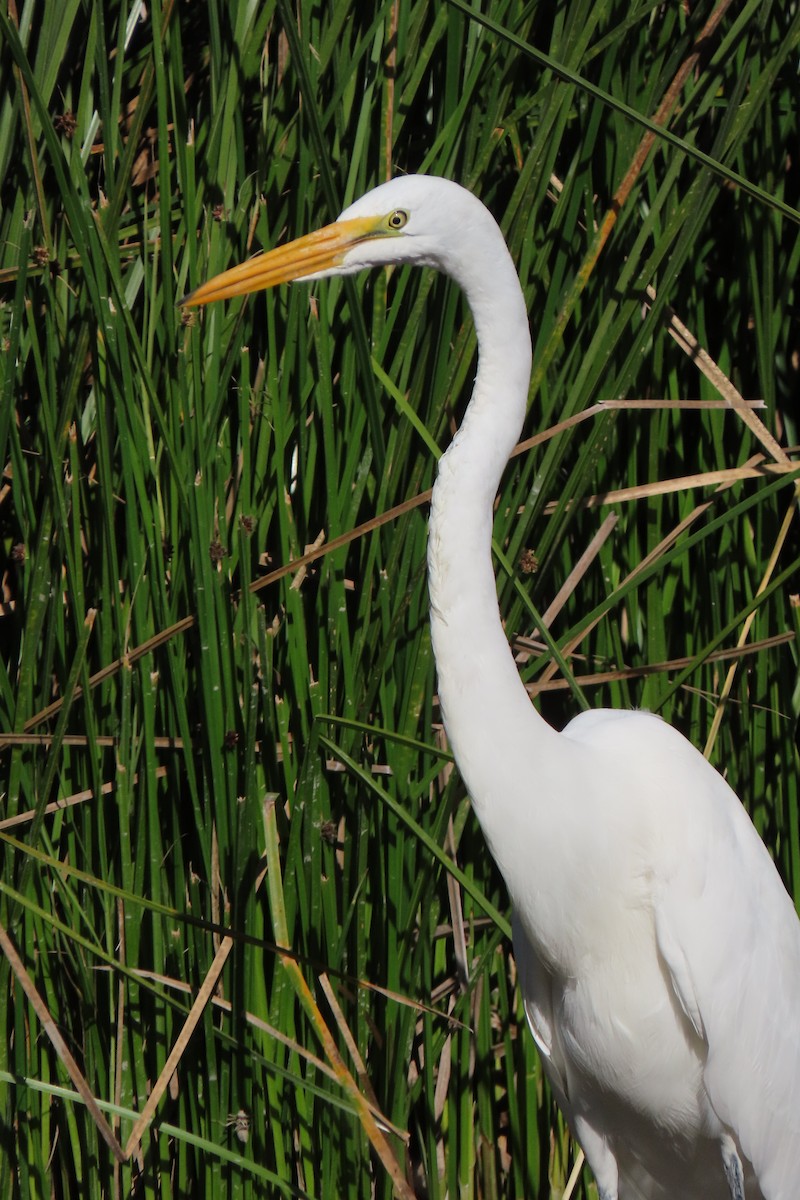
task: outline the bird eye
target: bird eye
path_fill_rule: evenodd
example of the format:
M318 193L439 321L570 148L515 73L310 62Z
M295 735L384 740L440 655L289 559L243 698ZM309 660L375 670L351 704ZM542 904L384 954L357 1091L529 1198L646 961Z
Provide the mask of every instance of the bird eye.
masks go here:
M408 223L409 215L405 210L397 209L387 218L387 224L390 229L394 231L400 230Z

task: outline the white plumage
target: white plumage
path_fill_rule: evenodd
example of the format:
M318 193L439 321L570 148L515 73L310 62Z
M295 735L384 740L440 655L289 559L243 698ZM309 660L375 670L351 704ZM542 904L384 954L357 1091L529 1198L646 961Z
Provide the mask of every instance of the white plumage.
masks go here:
M486 838L508 887L514 914L514 943L528 1019L556 1096L595 1173L602 1200L796 1200L800 1159L800 921L772 863L741 804L722 778L682 736L652 714L604 710L581 714L558 734L537 714L521 682L500 621L491 559L492 505L502 472L524 420L531 361L527 311L513 264L494 218L474 196L450 181L413 175L378 187L346 210L335 224L221 275L187 299L198 304L291 279L343 274L386 263L429 265L453 277L466 293L478 331L479 363L474 392L458 434L441 460L432 501L428 552L432 635L445 728Z

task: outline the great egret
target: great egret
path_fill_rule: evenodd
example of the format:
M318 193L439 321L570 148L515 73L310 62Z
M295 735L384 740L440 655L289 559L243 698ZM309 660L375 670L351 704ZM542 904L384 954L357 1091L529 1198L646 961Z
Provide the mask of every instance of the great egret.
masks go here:
M794 1200L800 1192L800 923L768 853L732 789L685 738L651 713L602 710L580 714L558 734L536 712L519 677L499 616L491 557L493 503L504 466L524 423L532 347L523 295L502 234L489 212L470 192L444 179L410 175L379 186L346 209L335 223L225 272L185 299L194 306L293 280L343 275L392 262L431 266L451 276L465 291L478 332L479 362L474 391L459 430L440 462L431 505L428 557L432 636L444 726L485 836L506 883L514 912L514 944L527 1017L555 1095L594 1172L602 1200Z

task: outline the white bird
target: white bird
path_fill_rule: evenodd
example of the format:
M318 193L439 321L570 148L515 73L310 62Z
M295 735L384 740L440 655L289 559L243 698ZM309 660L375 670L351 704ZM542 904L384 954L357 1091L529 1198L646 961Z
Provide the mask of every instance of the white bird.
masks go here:
M553 1091L596 1177L601 1200L792 1200L800 1194L800 921L767 851L735 794L686 738L651 713L608 710L586 711L557 733L537 714L520 679L500 620L491 555L493 504L503 470L524 421L531 363L531 343L524 297L501 231L485 207L468 191L444 179L410 175L379 186L346 209L335 223L222 274L186 298L196 305L296 279L343 275L394 262L430 266L450 275L466 293L478 333L479 359L474 391L459 430L440 462L432 499L428 549L431 625L442 713L454 756L513 905L514 946L527 1017Z

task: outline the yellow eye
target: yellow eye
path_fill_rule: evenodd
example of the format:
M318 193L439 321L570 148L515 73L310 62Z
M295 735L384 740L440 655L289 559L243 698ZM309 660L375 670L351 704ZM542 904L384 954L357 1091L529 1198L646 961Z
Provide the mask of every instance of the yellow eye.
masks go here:
M407 211L399 209L391 213L387 219L387 227L393 231L398 231L404 228L408 221L409 215Z

